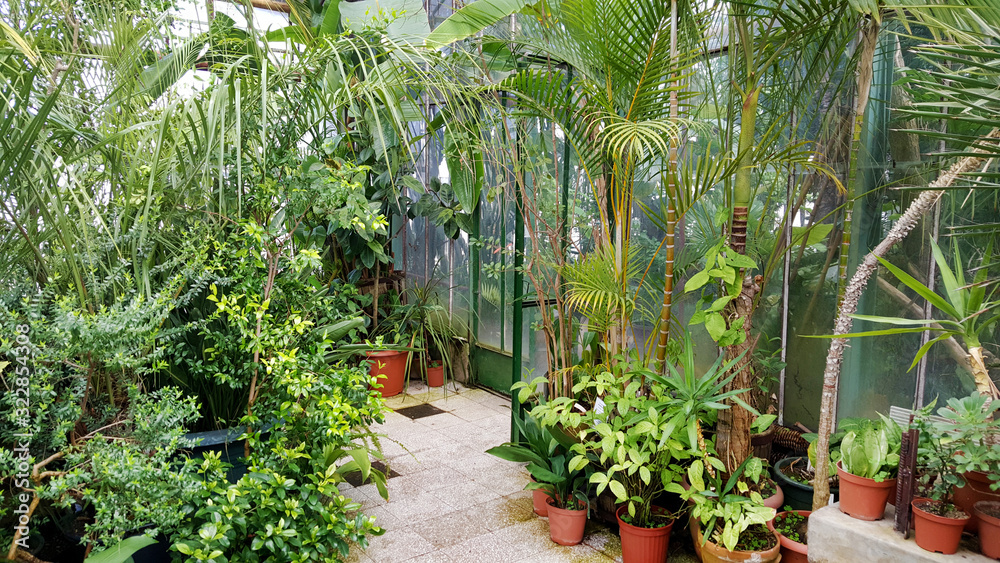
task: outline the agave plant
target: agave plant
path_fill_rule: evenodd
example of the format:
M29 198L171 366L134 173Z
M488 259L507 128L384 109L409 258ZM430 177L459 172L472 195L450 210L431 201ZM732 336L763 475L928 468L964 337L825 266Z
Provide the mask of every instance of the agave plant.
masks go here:
M978 391L985 396L1000 398L1000 393L989 375L985 365L980 337L1000 322L1000 299L988 278L992 254L991 246L987 249L971 283L967 282L958 244L954 244L954 269L936 243L930 240L933 256L941 275L945 295L941 296L921 282L884 259L879 257L879 262L907 287L928 301L941 316L935 319L910 319L895 317L868 315L853 315L858 319L896 326L892 328L849 334L844 336L870 336L919 332L929 332L935 335L917 351L909 369L913 369L935 344L953 338L959 338L966 347L969 366Z

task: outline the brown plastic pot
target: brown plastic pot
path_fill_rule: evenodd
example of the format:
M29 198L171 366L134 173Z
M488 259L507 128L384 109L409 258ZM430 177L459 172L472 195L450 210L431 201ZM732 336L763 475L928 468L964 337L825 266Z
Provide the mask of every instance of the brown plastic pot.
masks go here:
M918 505L936 502L922 499L912 501L913 515L915 531L915 539L918 546L927 551L945 554L953 554L957 552L963 530L969 516L961 519L948 518L936 515L921 509Z
M402 392L405 379L405 373L409 352L403 351L370 351L366 353L371 364L370 369L370 375L377 378L377 382L381 384L381 388L374 388L384 397L389 397L397 395Z
M808 563L808 545L790 539L776 530L775 523L787 514L795 513L808 518L812 511L806 510L779 512L775 518L767 523L768 529L776 532L779 538L781 557L781 563Z
M854 518L867 521L873 521L882 519L890 495L894 493L896 486L896 479L890 479L880 482L851 474L843 470L840 462L838 462L837 469L840 482L840 495L839 506L841 511Z
M427 382L429 387L440 387L444 385L444 366L429 366L426 368Z
M623 563L662 563L666 561L673 521L665 526L657 528L646 528L632 525L622 520L621 516L628 506L621 506L616 511L616 518L618 522L622 548ZM653 507L653 511L665 514L665 510L658 507Z
M715 544L710 539L702 545L703 537L700 530L700 521L696 518L690 518L690 527L696 553L703 563L737 563L747 561L758 561L762 563L773 563L781 560L781 550L780 537L777 533L772 531L776 539L775 545L767 551L731 551L720 545Z
M547 497L546 499L551 539L557 544L567 546L576 545L582 542L587 520L587 510L583 507L577 510L562 509L554 506L554 499Z
M954 503L971 517L964 530L974 534L978 528L978 518L974 510L974 505L980 501L1000 501L1000 491L992 491L991 486L994 482L989 479L986 473L978 471L963 473L966 483L964 487L954 488Z
M1000 510L1000 502L994 501L977 501L973 507L973 511L978 523L978 533L980 541L980 549L982 554L993 559L1000 559L1000 518L984 513L984 509L991 507L995 510Z

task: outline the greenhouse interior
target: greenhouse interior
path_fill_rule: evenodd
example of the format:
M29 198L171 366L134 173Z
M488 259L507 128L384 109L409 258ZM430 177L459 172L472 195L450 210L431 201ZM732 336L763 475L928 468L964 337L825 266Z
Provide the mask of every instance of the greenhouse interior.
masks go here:
M0 3L0 407L0 559L27 563L292 562L983 562L1000 559L1000 4L994 0L371 0L6 0Z

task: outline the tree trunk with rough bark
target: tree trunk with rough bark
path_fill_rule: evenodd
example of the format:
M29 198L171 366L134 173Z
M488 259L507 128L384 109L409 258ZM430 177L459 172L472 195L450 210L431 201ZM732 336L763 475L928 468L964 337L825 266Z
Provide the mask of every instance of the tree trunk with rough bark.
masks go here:
M921 193L911 204L896 223L882 242L865 257L847 286L834 328L834 335L843 335L851 332L853 324L852 316L857 310L859 299L871 276L877 270L879 257L883 257L894 246L904 239L917 224L920 218L935 205L944 192L960 175L971 172L981 165L983 156L968 156L963 158L931 183L928 190ZM837 395L837 389L844 350L848 339L840 337L832 339L826 362L816 454L816 468L826 468L829 463L829 441L834 425L834 412ZM828 505L829 500L829 482L824 471L817 470L814 482L813 511ZM995 140L1000 130L995 129L986 138ZM971 150L981 153L982 149Z

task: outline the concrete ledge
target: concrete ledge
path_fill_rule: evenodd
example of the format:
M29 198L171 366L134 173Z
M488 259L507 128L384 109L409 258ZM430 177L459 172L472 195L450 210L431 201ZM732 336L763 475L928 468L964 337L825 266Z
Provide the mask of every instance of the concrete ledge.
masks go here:
M946 555L925 551L916 544L910 532L909 540L893 530L894 508L888 505L884 520L869 522L855 519L841 512L837 503L814 512L810 516L808 534L809 562L814 563L942 563L955 562L994 563L994 560L981 555L978 550L978 540L965 535L958 552L952 555Z

